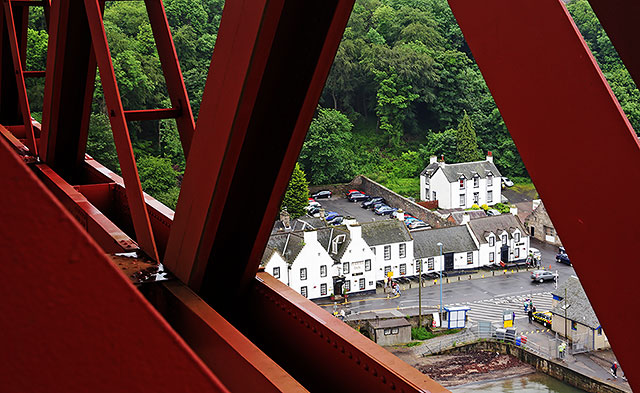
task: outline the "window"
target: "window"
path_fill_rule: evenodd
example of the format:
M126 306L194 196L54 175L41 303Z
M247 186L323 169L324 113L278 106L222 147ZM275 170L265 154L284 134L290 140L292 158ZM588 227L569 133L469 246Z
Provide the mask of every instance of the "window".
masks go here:
M506 234L504 235L502 235L502 241L503 245L506 244L508 239Z
M478 188L479 186L479 178L477 174L476 177L475 175L473 179L474 187L474 188Z
M494 252L490 252L489 255L489 262L494 262L495 260L495 254Z
M473 254L472 252L468 252L467 255L467 264L472 264L473 262Z
M401 264L399 265L400 275L406 275L406 264Z
M429 192L429 188L425 188L425 192L426 200L429 200L430 193Z
M429 257L427 261L427 269L430 270L434 270L434 259L433 257Z
M515 242L519 242L520 240L520 234L519 232L514 234L514 238Z
M365 261L365 271L370 271L371 269L371 261L372 260L368 259L366 260Z
M432 200L435 200L433 201L437 200L437 196L436 191L432 191Z
M360 278L359 281L359 288L360 290L364 290L365 288L365 278Z
M399 246L399 257L401 258L405 258L406 256L406 244L402 243Z
M599 336L602 335L602 327L600 327L597 329L597 333Z
M320 288L321 296L326 296L327 294L327 285L328 284L324 283L320 285Z
M553 227L545 226L544 227L545 236L548 236L555 237L555 231Z
M349 262L345 262L344 264L343 262L343 274L349 274L350 270L350 267Z
M573 330L577 330L577 322L575 321L571 321L571 329Z
M390 260L391 258L391 247L390 245L386 245L385 247L384 245L384 260Z
M520 250L519 248L515 248L515 252L514 250L515 256L514 254L515 258L519 258L520 256Z
M308 297L308 293L307 286L303 286L302 288L301 286L301 292L300 290L301 295L305 297L305 298Z
M421 272L422 260L416 260L415 268L415 272L416 274L420 274Z
M478 204L479 202L479 192L474 192L473 195L473 200L475 204Z
M370 247L371 250L374 255L376 255L376 248L374 247Z
M277 279L281 278L280 277L280 267L274 267L273 270L273 277Z
M347 292L351 290L351 285L350 280L345 280L344 286L344 290Z
M493 201L493 193L490 189L488 192L487 190L487 202L490 203Z
M327 267L326 265L322 265L321 267L320 265L320 276L322 277L326 277L327 275Z
M460 197L460 206L463 207L466 205L466 201L465 194L461 194Z
M394 335L400 334L399 333L399 328L395 327L397 328L392 328L391 330L391 334Z
M460 181L460 189L465 189L465 180L464 178L460 178L459 183Z
M492 174L488 174L487 177L487 186L492 186L493 182L493 176Z
M388 277L388 273L391 272L391 266L385 266L384 269L384 276L387 277Z
M384 335L390 335L391 333L391 329L384 329Z
M300 279L302 280L306 280L307 278L307 268L301 268L300 271Z
M488 240L490 248L491 246L492 248L495 244L495 238L492 236L490 236Z

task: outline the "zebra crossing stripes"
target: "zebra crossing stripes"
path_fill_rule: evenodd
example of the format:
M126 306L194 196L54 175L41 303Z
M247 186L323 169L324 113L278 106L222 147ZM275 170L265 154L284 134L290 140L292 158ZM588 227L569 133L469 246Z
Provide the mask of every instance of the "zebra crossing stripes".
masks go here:
M550 329L533 329L535 330L523 331L519 332L518 335L528 335L538 333L544 333L549 332L552 330Z
M523 305L525 300L530 298L538 311L546 311L551 309L552 301L552 297L551 292L545 292L531 295L520 295L499 297L464 303L462 304L471 308L467 314L470 321L488 321L501 323L503 318L503 311L510 310L516 313L516 319L527 317L523 312Z

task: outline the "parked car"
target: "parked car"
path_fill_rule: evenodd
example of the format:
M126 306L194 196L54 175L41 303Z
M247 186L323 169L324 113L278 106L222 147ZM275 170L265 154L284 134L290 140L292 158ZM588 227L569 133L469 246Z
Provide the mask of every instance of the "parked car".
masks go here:
M503 195L501 195L501 203L506 204L510 203L509 202L507 198L508 197L506 197Z
M412 230L417 229L431 228L430 227L430 226L422 221L418 220L416 220L407 224L408 229Z
M546 270L537 270L532 272L531 277L532 280L535 281L542 283L543 281L556 280L557 276L556 274L550 271Z
M381 206L387 206L385 202L377 202L372 205L371 206L370 208L375 211L375 210Z
M386 202L384 198L380 197L372 197L367 201L363 202L361 205L361 207L366 209L371 207L373 204L381 202L381 203L385 203Z
M371 198L370 196L360 193L354 193L350 195L348 199L350 202L367 201Z
M416 218L412 216L409 216L404 218L405 224L409 225L407 224L418 221L421 221Z
M512 187L514 185L513 181L512 181L508 178L507 177L503 177L502 180L502 185L508 187Z
M486 211L486 214L489 216L496 216L501 214L498 210L494 209L490 209Z
M391 207L386 205L382 205L375 210L375 214L380 215L388 215L396 211L397 209Z
M357 193L364 194L364 193L360 191L355 189L352 189L347 191L346 196L347 198L351 196L352 194Z
M307 214L312 217L319 217L319 215L321 207L312 207L307 210Z
M552 316L551 312L547 311L546 312L538 311L533 313L533 319L537 322L541 323L543 326L551 328L552 324Z
M529 247L529 252L537 262L541 260L541 253L538 249L533 247Z
M334 217L330 220L326 220L329 225L341 225L344 220L344 217L339 215Z
M314 194L312 194L312 198L316 199L323 198L331 198L332 194L332 192L328 190L322 190L320 191L319 191Z
M572 265L569 258L568 254L564 253L560 253L556 255L556 262L560 263L564 263L570 266Z
M324 218L326 222L328 222L339 216L340 216L337 212L333 212L333 211L331 212L326 212Z

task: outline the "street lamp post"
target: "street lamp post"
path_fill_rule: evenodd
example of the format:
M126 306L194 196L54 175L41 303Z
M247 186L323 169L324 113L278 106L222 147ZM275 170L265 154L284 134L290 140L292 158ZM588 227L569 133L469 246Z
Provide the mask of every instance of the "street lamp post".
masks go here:
M423 327L422 326L422 297L421 293L422 285L422 271L423 263L421 258L418 263L420 267L418 271L419 275L419 328Z
M439 246L440 250L440 311L440 324L442 327L443 306L443 301L442 280L442 274L444 266L442 251L443 244L440 241L436 244Z

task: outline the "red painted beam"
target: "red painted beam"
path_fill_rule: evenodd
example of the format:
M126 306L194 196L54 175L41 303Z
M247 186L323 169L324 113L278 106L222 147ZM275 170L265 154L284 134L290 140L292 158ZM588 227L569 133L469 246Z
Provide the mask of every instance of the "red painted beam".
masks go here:
M637 243L636 223L640 218L640 213L633 209L597 209L593 201L601 195L637 195L640 190L640 148L636 136L563 4L558 0L519 2L504 0L477 1L449 0L451 7L535 185L571 258L575 269L633 389L640 390L640 370L636 354L640 351L640 343L629 339L628 327L636 322L635 314L628 311L634 308L637 282L632 258L612 258L616 246L630 246Z
M131 110L124 111L126 121L137 121L154 120L174 118L181 116L181 110L172 108L164 108L160 109Z
M0 288L0 329L0 344L5 355L0 357L0 387L7 393L92 391L97 392L152 391L157 392L228 392L222 384L154 309L106 257L94 241L88 236L50 192L43 187L28 167L20 161L4 140L0 139L0 176L3 180L3 191L0 195L0 235L4 246L0 248L0 273L6 280Z

